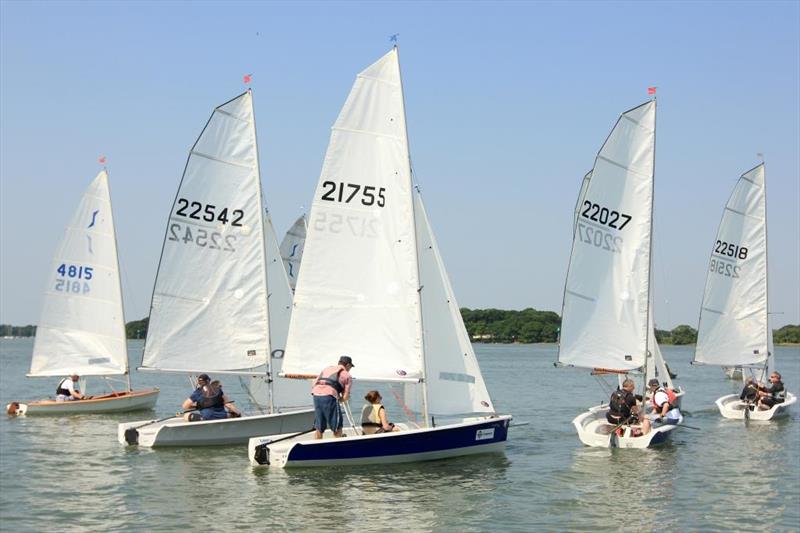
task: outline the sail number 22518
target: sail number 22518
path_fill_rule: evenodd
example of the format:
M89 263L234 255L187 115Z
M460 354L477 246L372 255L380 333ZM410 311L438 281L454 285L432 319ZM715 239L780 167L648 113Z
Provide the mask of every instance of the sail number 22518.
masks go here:
M346 203L350 203L355 200L360 200L361 205L368 206L376 205L379 207L385 207L385 187L366 186L350 183L327 181L322 182L323 193L320 199L326 201Z

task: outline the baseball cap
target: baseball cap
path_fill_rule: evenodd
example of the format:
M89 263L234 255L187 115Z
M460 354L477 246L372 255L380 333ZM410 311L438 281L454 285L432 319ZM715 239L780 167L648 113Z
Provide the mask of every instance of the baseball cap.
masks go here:
M209 378L208 374L203 373L203 374L198 375L198 380L200 380L208 382L210 381L210 376Z
M648 386L651 387L659 387L660 384L659 383L658 379L654 378L648 382Z
M355 366L352 361L352 357L345 355L344 355L340 357L338 362L339 364Z

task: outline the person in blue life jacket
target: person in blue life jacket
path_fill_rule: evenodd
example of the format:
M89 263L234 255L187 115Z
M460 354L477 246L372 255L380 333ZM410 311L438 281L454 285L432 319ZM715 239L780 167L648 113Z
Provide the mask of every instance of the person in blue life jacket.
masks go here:
M72 375L61 380L56 390L56 401L67 401L82 400L86 397L78 390L77 385L80 377L76 374L72 374Z
M241 417L241 413L238 410L224 393L219 381L210 381L210 377L206 374L200 374L198 377L198 386L187 399L183 402L182 407L185 411L191 410L192 411L184 414L184 420L191 421L210 420Z

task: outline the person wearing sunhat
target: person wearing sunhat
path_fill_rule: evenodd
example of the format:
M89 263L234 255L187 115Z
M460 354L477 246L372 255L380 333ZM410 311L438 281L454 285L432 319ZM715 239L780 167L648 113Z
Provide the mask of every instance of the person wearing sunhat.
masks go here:
M335 366L326 367L319 375L312 388L312 394L315 412L315 419L314 426L316 439L321 439L326 429L331 429L335 437L342 437L343 420L339 406L339 402L345 402L349 400L352 381L349 371L355 366L350 356L342 355Z
M66 401L81 400L86 397L78 390L77 385L80 377L76 374L72 374L72 375L63 379L56 388L56 401Z
M651 402L653 409L653 415L656 421L662 422L665 424L677 424L682 417L679 409L676 404L678 398L672 390L662 386L655 377L648 382L648 387L651 394Z
M191 395L182 404L184 411L190 411L183 416L188 421L223 419L230 417L240 417L241 413L238 410L224 393L219 381L211 381L209 376L205 373L198 376L198 385Z

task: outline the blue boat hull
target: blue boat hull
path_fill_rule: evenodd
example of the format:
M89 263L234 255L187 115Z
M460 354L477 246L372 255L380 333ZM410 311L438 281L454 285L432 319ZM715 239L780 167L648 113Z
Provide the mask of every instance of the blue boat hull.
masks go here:
M336 439L298 441L284 446L271 446L268 440L255 448L256 463L261 464L273 464L273 466L296 467L397 463L433 460L466 455L499 452L504 449L511 416L498 417L442 426L375 435L358 436Z

